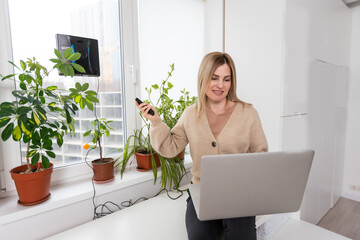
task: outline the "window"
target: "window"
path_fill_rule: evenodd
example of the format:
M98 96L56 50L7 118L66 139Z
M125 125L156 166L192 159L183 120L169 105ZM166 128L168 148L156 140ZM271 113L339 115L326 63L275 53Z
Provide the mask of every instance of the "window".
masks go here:
M5 68L6 63L13 55L13 60L16 64L21 59L35 56L40 63L44 65L50 70L53 64L48 60L54 56L53 50L56 46L55 34L59 33L98 39L99 45L101 74L99 78L92 77L88 78L75 77L75 79L61 77L54 70L46 80L67 89L73 86L75 81L88 82L91 89L97 90L99 81L99 93L98 97L100 101L96 108L97 116L113 120L113 127L117 130L108 138L103 140L105 154L114 154L115 149L120 152L118 148L122 146L127 132L133 132L136 126L136 121L126 121L126 118L134 119L137 113L136 108L126 108L127 101L133 104L135 97L136 78L139 64L137 41L137 1L105 0L50 1L42 0L27 1L23 0L12 1L6 0L0 6L3 21L0 22L0 30L3 41L1 47L3 53L0 57L2 73L11 74L12 68ZM56 167L52 176L52 184L75 180L84 176L90 176L92 171L84 162L85 152L82 147L83 143L90 141L82 136L94 116L89 110L83 110L76 117L76 137L66 137L63 147L56 149L57 157L52 161ZM6 188L6 193L0 192L0 197L12 195L15 187L8 170L21 164L19 143L10 141L5 142L1 141L0 170L1 188ZM9 100L11 96L12 85L0 82L1 101ZM92 160L98 157L95 151L87 160ZM131 79L127 82L123 79Z
M54 70L47 79L47 84L51 85L56 84L59 88L66 89L73 87L75 82L83 83L88 82L91 89L96 91L99 83L99 96L100 104L97 104L96 111L98 117L106 118L114 121L111 126L115 129L110 138L102 140L105 154L119 153L124 141L123 101L122 77L121 46L119 3L117 0L65 0L56 2L44 0L29 1L25 0L9 1L9 7L11 31L13 47L13 58L15 63L19 63L19 60L35 56L39 62L47 66L48 70L52 68L52 63L48 60L54 57L54 49L56 45L55 35L58 33L97 39L99 44L100 66L101 75L98 79L94 77L84 77L64 78ZM74 137L69 135L64 138L64 145L60 148L54 143L56 158L51 161L57 167L83 162L87 151L82 148L83 144L92 141L89 137L84 138L83 133L91 128L90 121L94 119L94 113L88 110L81 110L75 117L76 122L75 127L76 133ZM87 157L91 160L99 157L99 151L95 150ZM25 162L26 146L21 144L22 160Z

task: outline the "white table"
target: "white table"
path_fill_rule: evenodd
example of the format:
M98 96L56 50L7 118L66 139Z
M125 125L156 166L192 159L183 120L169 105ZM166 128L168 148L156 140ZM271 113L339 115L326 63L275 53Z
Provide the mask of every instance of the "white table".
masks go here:
M166 193L124 209L107 216L52 236L46 239L53 240L82 239L92 240L105 239L112 239L151 240L166 240L170 239L175 240L186 240L187 236L185 222L186 199L188 195L185 191L183 196L177 200L173 200L169 199ZM271 236L269 240L325 240L342 240L349 239L303 221L293 219L289 219ZM263 223L267 218L263 216L259 216L256 220L257 227Z
M290 240L288 239L295 240L351 240L351 239L332 232L309 223L304 221L292 219L291 218L283 224L269 240Z

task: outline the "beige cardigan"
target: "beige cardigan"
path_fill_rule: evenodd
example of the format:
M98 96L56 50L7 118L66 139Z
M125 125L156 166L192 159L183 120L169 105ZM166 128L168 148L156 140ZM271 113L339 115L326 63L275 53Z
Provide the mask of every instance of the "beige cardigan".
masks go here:
M257 111L250 105L246 105L238 102L226 124L218 136L214 137L210 128L205 111L202 112L199 118L197 116L197 102L193 105L188 107L184 112L175 127L170 131L168 126L160 120L153 122L150 131L151 144L156 151L165 157L174 157L184 149L189 142L190 148L190 153L193 161L193 165L191 169L192 176L192 180L195 184L200 182L200 173L201 159L203 155L231 154L236 153L259 152L264 152L268 150L267 141L263 131Z

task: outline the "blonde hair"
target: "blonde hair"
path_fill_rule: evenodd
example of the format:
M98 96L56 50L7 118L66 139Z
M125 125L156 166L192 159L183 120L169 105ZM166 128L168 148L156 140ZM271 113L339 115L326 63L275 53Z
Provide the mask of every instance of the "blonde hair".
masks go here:
M205 109L206 105L206 98L207 100L206 92L212 78L212 76L218 67L224 65L222 64L226 64L230 67L231 73L231 86L227 96L227 100L236 102L240 102L246 105L249 104L242 101L237 97L236 92L236 74L235 65L231 57L226 53L216 52L212 52L205 55L200 65L198 75L198 110L198 116Z

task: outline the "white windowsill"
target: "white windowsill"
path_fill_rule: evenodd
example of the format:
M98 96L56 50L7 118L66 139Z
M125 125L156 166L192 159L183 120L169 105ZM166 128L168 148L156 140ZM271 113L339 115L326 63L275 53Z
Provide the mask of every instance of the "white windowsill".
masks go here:
M88 179L83 179L76 182L66 183L50 187L50 191L51 195L50 199L40 204L33 206L22 206L17 204L18 196L13 196L2 199L0 199L0 225L6 224L42 213L89 199L93 197L93 187L89 177ZM115 173L115 180L105 184L95 184L96 196L108 193L154 179L153 178L153 171L143 172L138 172L133 165L131 169L126 171L123 176L123 179L120 179L120 173ZM190 155L185 155L184 165L187 170L191 168L192 162ZM161 176L160 168L158 168L158 177Z

